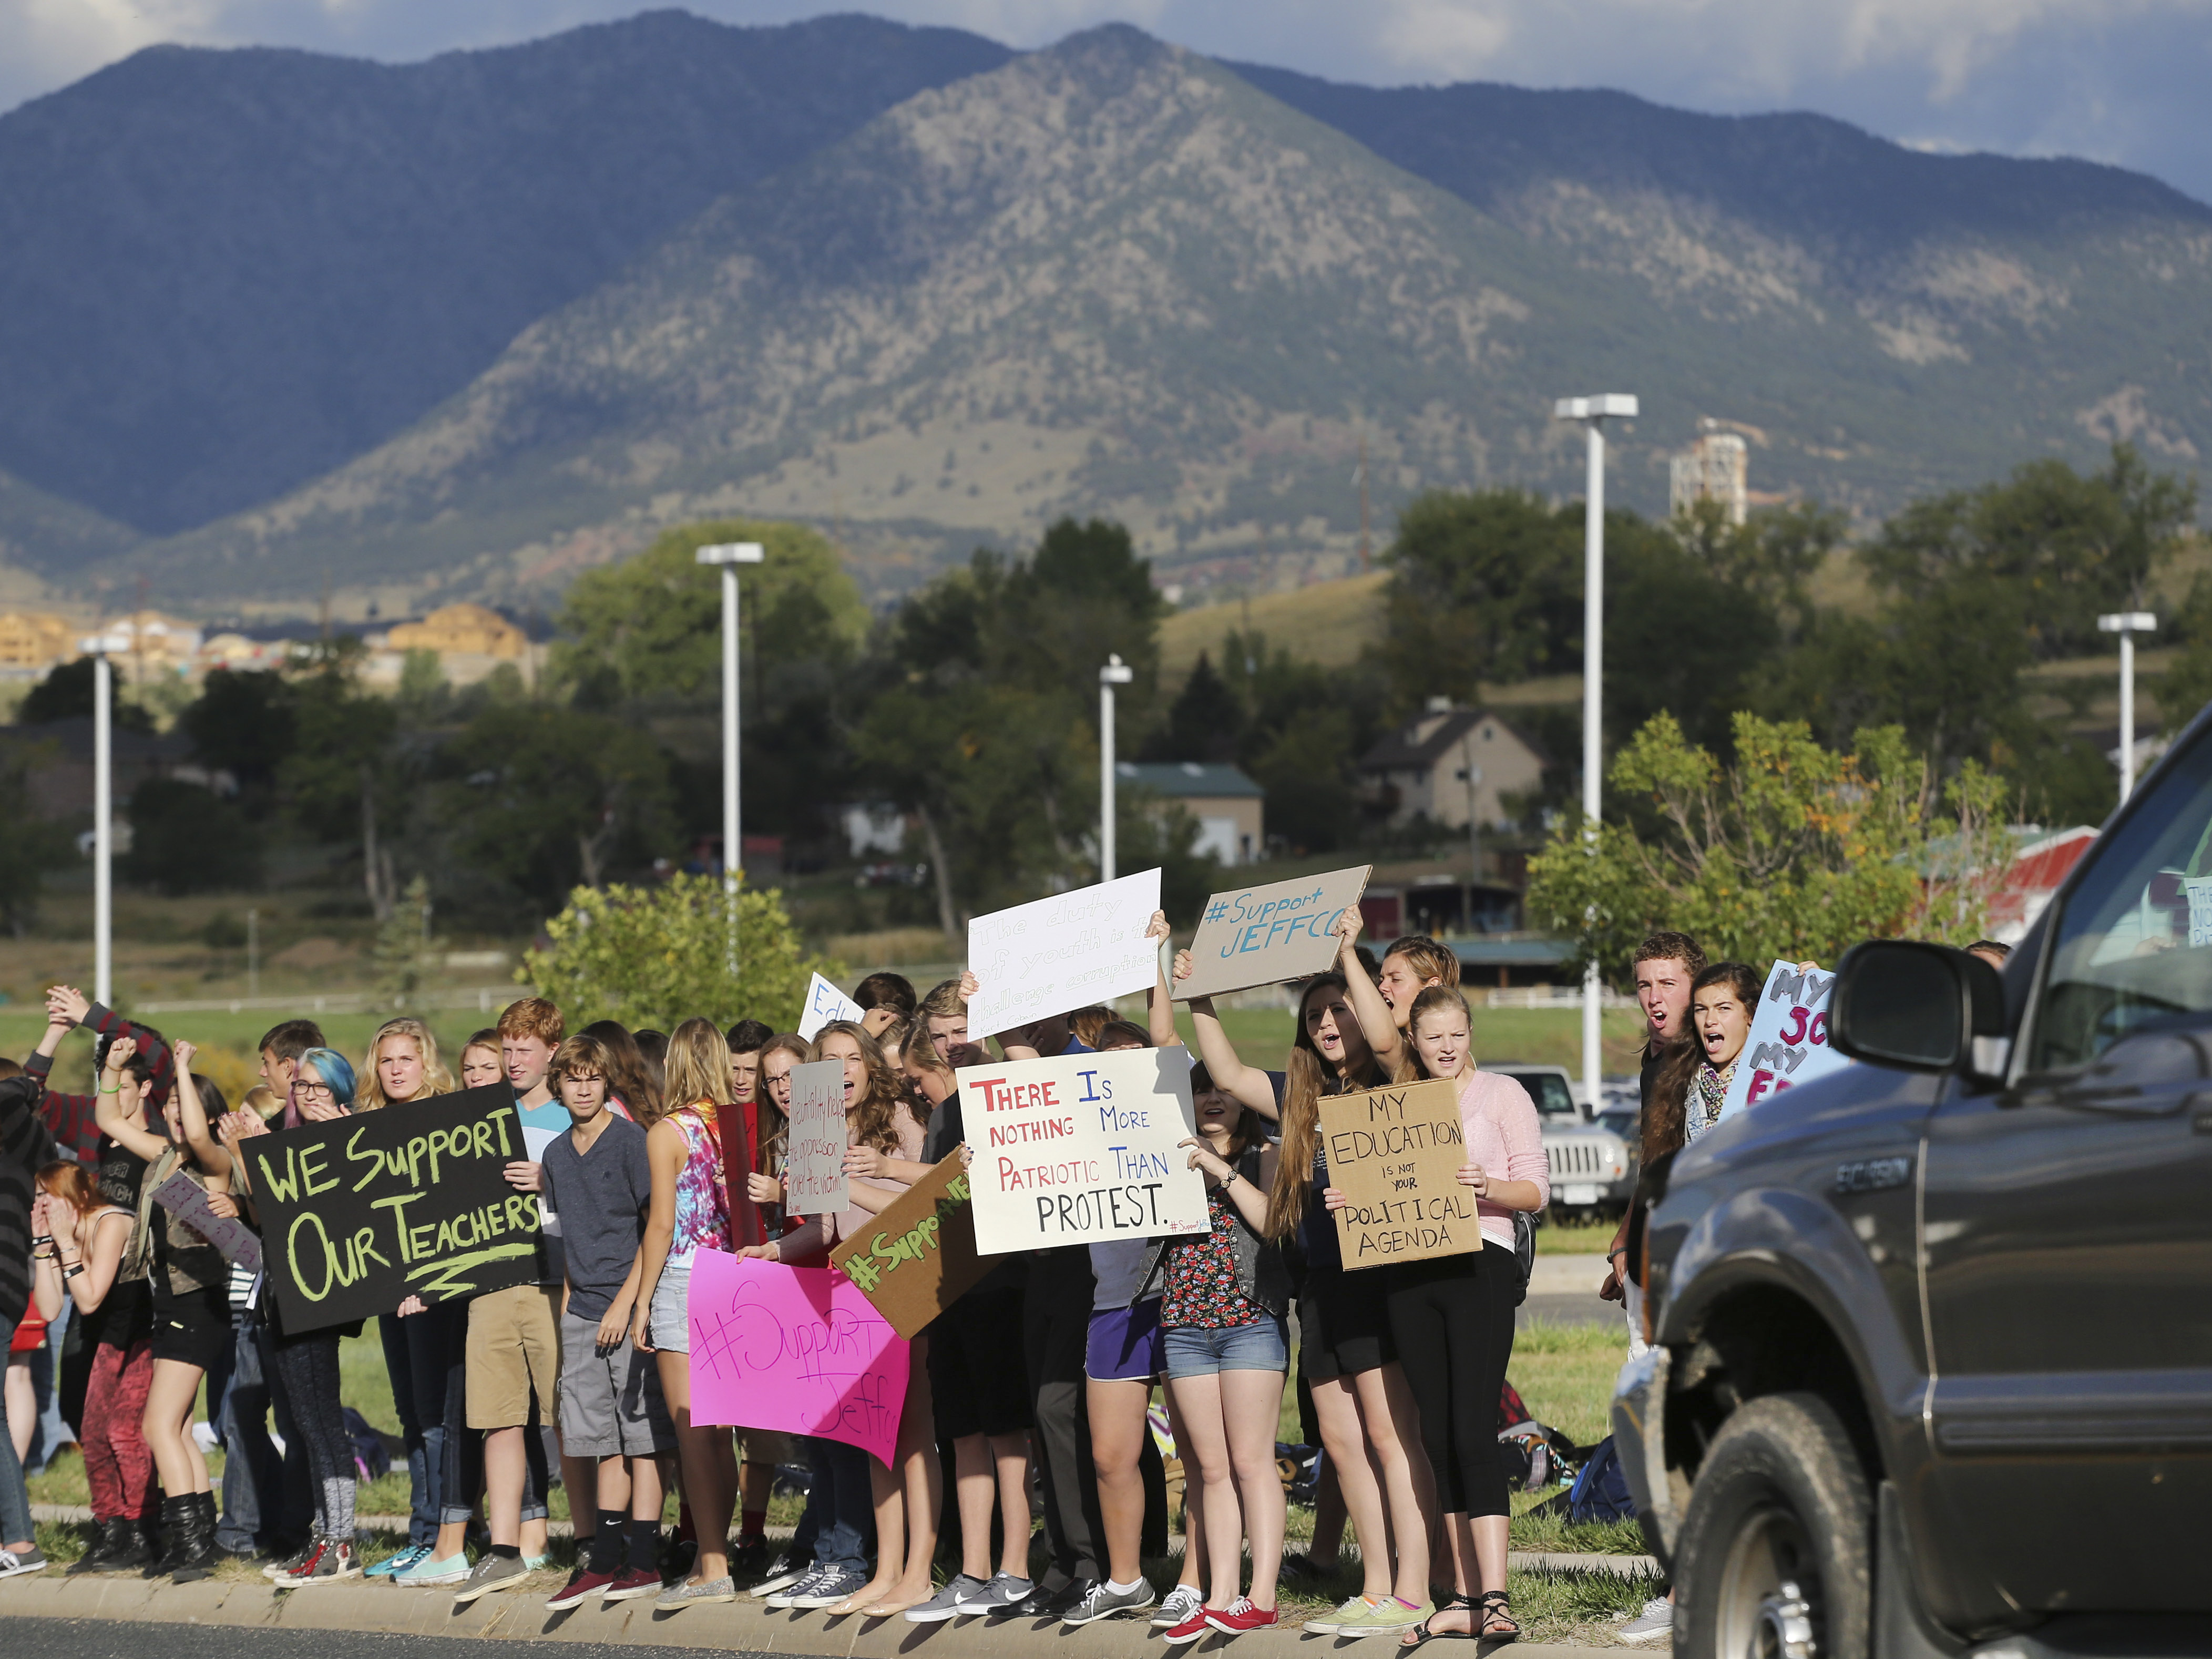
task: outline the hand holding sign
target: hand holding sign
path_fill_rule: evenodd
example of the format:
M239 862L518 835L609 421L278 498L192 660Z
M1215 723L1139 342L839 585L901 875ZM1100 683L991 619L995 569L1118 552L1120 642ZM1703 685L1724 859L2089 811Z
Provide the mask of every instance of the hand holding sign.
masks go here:
M1304 977L1327 969L1340 951L1339 924L1343 912L1356 908L1373 866L1365 865L1310 878L1215 894L1207 902L1190 949L1189 975L1178 980L1175 994L1182 1000Z
M1323 1200L1336 1218L1343 1266L1355 1269L1481 1249L1476 1200L1488 1185L1480 1167L1466 1163L1457 1085L1445 1079L1322 1099L1319 1109L1329 1179Z
M968 1007L971 1034L980 1036L1003 1032L1118 995L1151 988L1157 976L1157 947L1146 935L1150 919L1159 908L1160 872L1155 869L975 918L969 927L969 963L980 984Z
M847 1146L844 1062L838 1059L794 1066L790 1072L791 1091L785 1172L787 1209L797 1216L833 1213L849 1207L849 1191L845 1166Z
M1776 961L1771 966L1719 1115L1723 1120L1778 1092L1849 1066L1851 1062L1828 1046L1826 1027L1829 998L1835 975L1820 972L1815 964Z

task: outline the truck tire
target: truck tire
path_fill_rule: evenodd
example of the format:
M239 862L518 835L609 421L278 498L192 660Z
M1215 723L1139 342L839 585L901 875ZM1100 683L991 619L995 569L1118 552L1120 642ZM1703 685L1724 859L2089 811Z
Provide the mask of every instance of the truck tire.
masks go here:
M1685 1659L1869 1659L1872 1598L1872 1514L1868 1480L1847 1433L1832 1406L1816 1395L1795 1393L1756 1397L1729 1417L1712 1442L1696 1477L1674 1559L1674 1650Z

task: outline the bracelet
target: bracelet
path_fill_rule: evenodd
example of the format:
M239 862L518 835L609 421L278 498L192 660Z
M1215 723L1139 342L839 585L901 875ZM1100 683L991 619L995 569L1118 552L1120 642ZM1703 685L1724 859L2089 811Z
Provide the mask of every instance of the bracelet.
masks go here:
M97 1090L100 1094L120 1094L119 1085L113 1088L101 1087Z
M82 1264L66 1266L62 1272L65 1280L81 1275L84 1270Z

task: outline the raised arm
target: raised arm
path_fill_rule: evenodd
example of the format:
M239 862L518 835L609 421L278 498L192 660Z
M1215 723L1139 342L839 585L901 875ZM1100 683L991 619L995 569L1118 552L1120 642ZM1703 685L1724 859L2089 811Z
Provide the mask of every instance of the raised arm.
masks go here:
M1249 1066L1240 1058L1220 1024L1210 997L1191 998L1186 1005L1192 1018L1199 1056L1215 1084L1242 1103L1273 1121L1279 1115L1271 1080L1264 1071ZM1179 980L1188 976L1193 962L1188 951L1176 954L1173 975Z
M1148 1036L1154 1047L1182 1046L1182 1040L1175 1021L1172 992L1165 965L1159 966L1156 971L1156 981L1148 1000ZM1154 912L1145 935L1154 943L1157 961L1158 945L1169 939L1171 933L1163 910Z
M190 1066L198 1052L195 1043L179 1039L171 1045L177 1072L177 1097L180 1126L188 1146L203 1171L210 1177L228 1176L232 1161L229 1154L212 1134L203 1099Z
M95 1105L96 1120L102 1133L140 1158L152 1164L169 1148L166 1138L154 1133L142 1123L135 1123L123 1115L119 1103L120 1079L129 1060L137 1053L135 1040L126 1036L111 1042L98 1085Z
M1404 1055L1405 1043L1389 1007L1357 956L1356 945L1364 922L1356 905L1340 913L1336 927L1339 941L1338 969L1346 981L1348 999L1368 1044L1385 1077L1394 1075Z

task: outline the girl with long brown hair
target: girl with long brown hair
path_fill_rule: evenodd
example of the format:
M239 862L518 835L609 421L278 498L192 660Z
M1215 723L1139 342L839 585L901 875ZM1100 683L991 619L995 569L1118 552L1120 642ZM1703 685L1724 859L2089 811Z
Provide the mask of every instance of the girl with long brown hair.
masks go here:
M1694 1139L1715 1124L1747 1037L1751 1019L1763 986L1763 976L1747 963L1723 962L1709 965L1694 977L1686 1036L1669 1048L1663 1059L1642 1125L1641 1163L1644 1169Z

